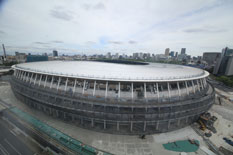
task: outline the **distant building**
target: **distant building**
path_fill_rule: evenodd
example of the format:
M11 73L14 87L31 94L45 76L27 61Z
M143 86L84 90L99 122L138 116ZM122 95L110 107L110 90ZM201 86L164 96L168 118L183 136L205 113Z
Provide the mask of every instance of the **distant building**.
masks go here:
M165 51L165 56L169 56L170 49L168 48L166 48Z
M172 57L176 56L175 55L175 52L173 51L171 51L169 55Z
M23 53L15 52L15 56L16 60L18 63L22 63L26 62L26 55L27 57L26 53Z
M207 66L212 66L216 64L219 58L220 60L221 56L221 53L219 52L204 52L203 55L203 61L204 61L209 65Z
M139 55L139 53L133 53L133 59L138 59Z
M46 55L27 55L26 62L31 62L44 61L48 61L48 56Z
M181 54L186 54L186 48L181 48Z
M221 57L218 61L214 69L214 72L212 72L216 75L224 75L229 76L233 75L233 49L230 49L227 47L222 50Z
M139 58L142 59L143 59L143 53L141 53L143 52L139 53Z
M106 55L106 58L109 58L107 59L111 58L111 53L109 51Z
M175 55L175 57L178 57L178 52L176 52Z
M169 58L165 55L163 54L158 54L156 55L155 56L155 61L165 61Z
M58 51L54 50L53 51L53 57L58 57Z

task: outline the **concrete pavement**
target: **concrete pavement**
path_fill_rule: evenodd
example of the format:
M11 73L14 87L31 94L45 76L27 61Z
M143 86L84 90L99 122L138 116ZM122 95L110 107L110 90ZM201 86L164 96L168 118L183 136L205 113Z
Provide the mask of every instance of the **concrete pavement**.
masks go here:
M0 154L3 155L32 155L36 152L34 152L22 141L20 137L19 137L12 131L7 127L5 122L1 119L0 120L0 130L1 128L0 137Z

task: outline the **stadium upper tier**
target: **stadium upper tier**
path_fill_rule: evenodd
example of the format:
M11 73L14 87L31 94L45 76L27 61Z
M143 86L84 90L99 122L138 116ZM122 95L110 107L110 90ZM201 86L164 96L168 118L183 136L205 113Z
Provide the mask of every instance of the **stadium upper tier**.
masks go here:
M209 73L200 69L179 65L165 64L155 63L151 63L147 65L137 65L121 64L101 62L87 61L48 61L46 62L38 62L19 64L13 66L13 68L34 73L51 75L67 77L85 79L89 79L109 81L123 81L146 82L155 82L176 81L185 81L199 79L207 77Z

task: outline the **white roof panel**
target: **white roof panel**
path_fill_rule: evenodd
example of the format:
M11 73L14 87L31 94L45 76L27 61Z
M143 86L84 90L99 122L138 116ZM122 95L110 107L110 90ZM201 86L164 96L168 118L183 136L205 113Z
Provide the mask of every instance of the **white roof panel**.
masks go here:
M148 65L136 65L122 64L102 62L88 61L46 61L42 62L37 62L18 64L12 67L17 68L34 72L42 73L47 74L64 76L91 79L101 80L122 81L147 81L145 82L154 81L179 81L186 80L197 79L208 76L208 72L196 68L179 65L167 64L155 63L151 63Z

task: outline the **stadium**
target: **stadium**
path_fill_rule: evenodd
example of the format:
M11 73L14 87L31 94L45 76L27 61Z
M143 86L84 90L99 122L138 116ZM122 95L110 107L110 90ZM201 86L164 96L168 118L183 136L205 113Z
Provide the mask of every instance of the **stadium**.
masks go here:
M126 134L131 135L160 133L175 130L191 124L198 119L199 116L210 108L214 102L215 90L207 81L209 73L203 70L186 66L156 63L140 64L125 64L104 62L88 61L47 61L45 62L37 62L18 64L11 67L15 70L11 82L11 86L14 93L17 98L29 106L39 110L52 117L58 118L84 128L91 130L115 134Z

